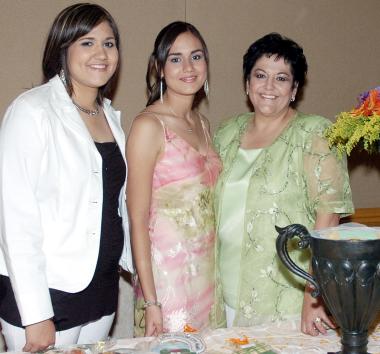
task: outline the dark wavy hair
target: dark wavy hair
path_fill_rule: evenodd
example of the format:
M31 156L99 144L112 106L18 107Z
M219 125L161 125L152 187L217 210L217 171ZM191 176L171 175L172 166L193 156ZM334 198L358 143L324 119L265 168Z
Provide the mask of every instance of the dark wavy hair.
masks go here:
M161 72L163 71L171 46L180 34L187 32L189 32L195 36L201 43L207 65L209 64L209 56L207 47L205 41L196 27L189 23L180 21L176 21L169 24L160 31L154 43L154 50L150 56L146 76L146 81L148 93L148 100L146 105L148 106L157 100L160 96L160 90ZM166 84L164 79L162 79L163 83L163 92L166 92Z
M264 55L268 57L275 56L276 60L283 58L285 62L289 64L290 66L293 77L293 88L297 83L299 92L305 84L308 66L302 47L300 46L294 41L277 33L270 33L255 41L248 49L243 59L243 68L244 82L249 81L252 69L259 58L260 59Z
M42 66L44 78L43 82L46 82L63 70L66 78L66 89L71 97L73 89L67 62L67 55L69 46L79 38L87 34L95 27L104 21L107 21L111 28L115 37L116 47L119 51L120 43L119 32L116 23L108 11L99 5L87 3L77 3L62 10L55 19L49 32L43 55ZM102 87L98 90L97 103L102 104L103 98L111 96L116 86L120 68L119 62L117 68L109 81Z

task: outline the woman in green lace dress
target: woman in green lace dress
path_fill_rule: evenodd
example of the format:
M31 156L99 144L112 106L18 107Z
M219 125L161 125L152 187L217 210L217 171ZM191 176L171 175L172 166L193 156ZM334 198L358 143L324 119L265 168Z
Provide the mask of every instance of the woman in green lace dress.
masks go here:
M310 292L281 263L276 253L275 242L277 235L275 225L284 226L294 223L304 224L309 230L337 225L341 216L349 214L353 211L346 161L338 158L334 150L330 150L324 136L324 132L331 122L321 116L303 114L293 108L297 95L306 80L307 64L302 48L293 41L275 33L271 33L253 43L245 54L243 67L247 95L254 109L254 113L246 113L233 117L221 126L215 135L215 144L223 162L224 169L217 183L215 205L217 214L218 258L227 317L227 325L246 326L272 321L280 321L302 312L301 330L314 336L326 332L324 325L333 326L324 310L323 304L311 297ZM296 263L308 267L310 256L306 251L296 250L296 245L290 254Z

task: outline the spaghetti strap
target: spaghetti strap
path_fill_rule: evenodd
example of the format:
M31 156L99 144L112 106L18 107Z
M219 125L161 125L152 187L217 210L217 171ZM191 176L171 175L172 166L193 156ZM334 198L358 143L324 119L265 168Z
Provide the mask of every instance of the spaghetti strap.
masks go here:
M208 130L205 126L204 120L202 118L199 112L198 113L199 119L200 119L204 136L206 143L206 155L208 154L209 148L209 142L211 142L211 138L208 132Z

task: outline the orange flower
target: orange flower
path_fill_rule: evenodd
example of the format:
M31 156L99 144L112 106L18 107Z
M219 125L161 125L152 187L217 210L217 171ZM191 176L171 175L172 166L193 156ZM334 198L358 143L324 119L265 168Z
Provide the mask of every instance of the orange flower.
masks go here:
M183 331L186 333L194 333L199 331L195 328L194 328L187 324L185 324Z
M364 116L368 117L376 114L380 115L380 91L375 89L369 91L368 95L366 98L358 108L353 110L352 111L351 113L355 116Z
M230 338L226 340L233 344L238 345L244 345L249 344L249 340L247 336L244 335L242 338Z

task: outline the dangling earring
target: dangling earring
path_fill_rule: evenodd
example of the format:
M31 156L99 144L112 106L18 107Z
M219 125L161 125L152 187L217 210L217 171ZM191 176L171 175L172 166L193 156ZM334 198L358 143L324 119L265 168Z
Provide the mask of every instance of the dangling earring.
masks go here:
M161 77L160 82L160 100L162 104L163 102L163 80Z
M207 98L209 97L209 86L207 78L204 83L204 91Z
M246 93L247 97L249 95L249 91L247 89Z
M291 100L289 101L294 102L295 101L295 97L291 97Z
M67 82L66 84L66 79L64 70L62 69L61 68L59 75L60 78L63 84L66 86Z

